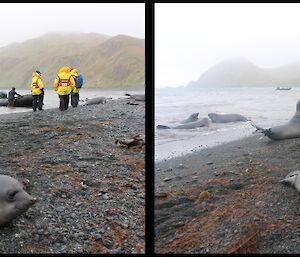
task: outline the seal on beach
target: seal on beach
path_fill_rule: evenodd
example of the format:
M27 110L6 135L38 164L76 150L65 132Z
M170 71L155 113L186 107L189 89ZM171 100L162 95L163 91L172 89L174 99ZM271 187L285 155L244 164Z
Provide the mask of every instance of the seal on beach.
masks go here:
M300 100L298 100L296 108L296 112L289 122L285 124L266 129L260 127L253 124L250 124L256 128L256 130L262 133L266 136L273 140L278 140L295 138L300 137Z
M213 123L226 123L231 122L246 121L250 121L247 118L242 115L238 114L222 114L212 113L208 113L208 117L212 120Z
M145 101L145 95L143 94L130 94L127 93L124 95L128 96L133 99L137 101Z
M157 125L157 129L192 129L200 127L209 127L210 121L209 119L205 117L206 118L201 119L197 121L184 124L171 127L163 125Z
M98 97L90 99L86 98L85 104L82 106L91 105L98 104L102 104L106 102L106 98L104 97Z
M186 119L180 122L182 124L192 122L199 120L198 119L199 112L195 113L193 113Z
M295 188L299 193L300 191L300 178L299 173L300 175L300 170L296 170L296 171L291 172L282 180L280 182L286 185L288 185L294 187L295 187Z
M32 107L33 98L31 94L27 94L20 97L17 97L14 104L14 107ZM6 98L1 98L0 96L0 106L8 106L8 99Z
M0 175L0 227L6 224L16 217L23 213L27 211L27 209L35 203L36 199L31 196L23 189L23 185L15 179L9 176L5 175Z

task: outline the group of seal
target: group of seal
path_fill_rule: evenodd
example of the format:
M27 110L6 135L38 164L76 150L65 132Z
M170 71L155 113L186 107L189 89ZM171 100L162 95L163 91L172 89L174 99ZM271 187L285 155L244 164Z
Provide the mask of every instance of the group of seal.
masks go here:
M15 218L21 214L27 211L27 209L33 205L37 200L31 196L24 190L23 186L20 182L13 178L9 176L5 175L0 175L0 227L8 223Z
M273 140L278 140L296 138L300 137L300 100L298 100L296 107L296 112L290 121L289 121L285 124L277 126L272 127L267 129L262 128L253 124L252 124L256 129L258 131L262 133L266 136Z
M208 113L209 118L205 117L201 119L198 118L199 112L191 114L187 119L186 119L180 122L182 124L180 125L174 126L172 127L164 125L157 125L157 129L191 129L201 127L208 127L210 126L210 122L215 123L223 123L234 122L245 121L249 121L247 118L239 114L226 114Z

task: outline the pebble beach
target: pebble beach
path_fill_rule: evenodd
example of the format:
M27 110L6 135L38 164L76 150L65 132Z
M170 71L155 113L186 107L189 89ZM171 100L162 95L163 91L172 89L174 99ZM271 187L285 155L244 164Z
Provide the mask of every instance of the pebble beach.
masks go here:
M292 171L300 169L299 157L300 143L299 138L274 141L257 133L245 138L179 157L166 160L155 163L155 253L193 254L220 253L257 253L261 254L270 253L299 253L300 246L299 192L294 188L284 185L279 181Z
M0 230L0 253L7 253L144 253L145 249L145 102L137 102L127 99L114 99L102 104L87 106L70 107L67 111L61 112L56 108L33 112L26 112L0 115L1 141L0 168L1 174L8 175L23 183L27 192L37 198L37 202L25 213L15 219Z

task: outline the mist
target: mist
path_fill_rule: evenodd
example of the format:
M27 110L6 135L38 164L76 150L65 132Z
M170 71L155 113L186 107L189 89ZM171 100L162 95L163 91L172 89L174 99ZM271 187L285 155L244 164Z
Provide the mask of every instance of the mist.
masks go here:
M139 38L145 38L145 3L65 3L0 3L0 29L1 33L0 42L0 47L13 43L20 43L29 39L41 36L50 32L70 32L97 33L111 36L115 36L119 34L123 34Z
M171 4L165 3L155 3L155 87L177 87L181 85L186 85L191 81L196 80L207 70L212 66L228 58L237 57L243 57L262 68L274 68L300 61L300 32L298 27L300 23L300 3L268 3L262 4L254 3L175 3Z

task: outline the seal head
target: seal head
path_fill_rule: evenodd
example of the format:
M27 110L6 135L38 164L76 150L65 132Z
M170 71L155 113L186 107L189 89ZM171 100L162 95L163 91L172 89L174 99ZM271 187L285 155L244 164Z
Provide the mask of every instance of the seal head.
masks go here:
M0 175L0 226L4 225L21 214L27 211L27 209L33 205L37 200L31 196L23 189L23 185L20 182L13 178L5 175Z

